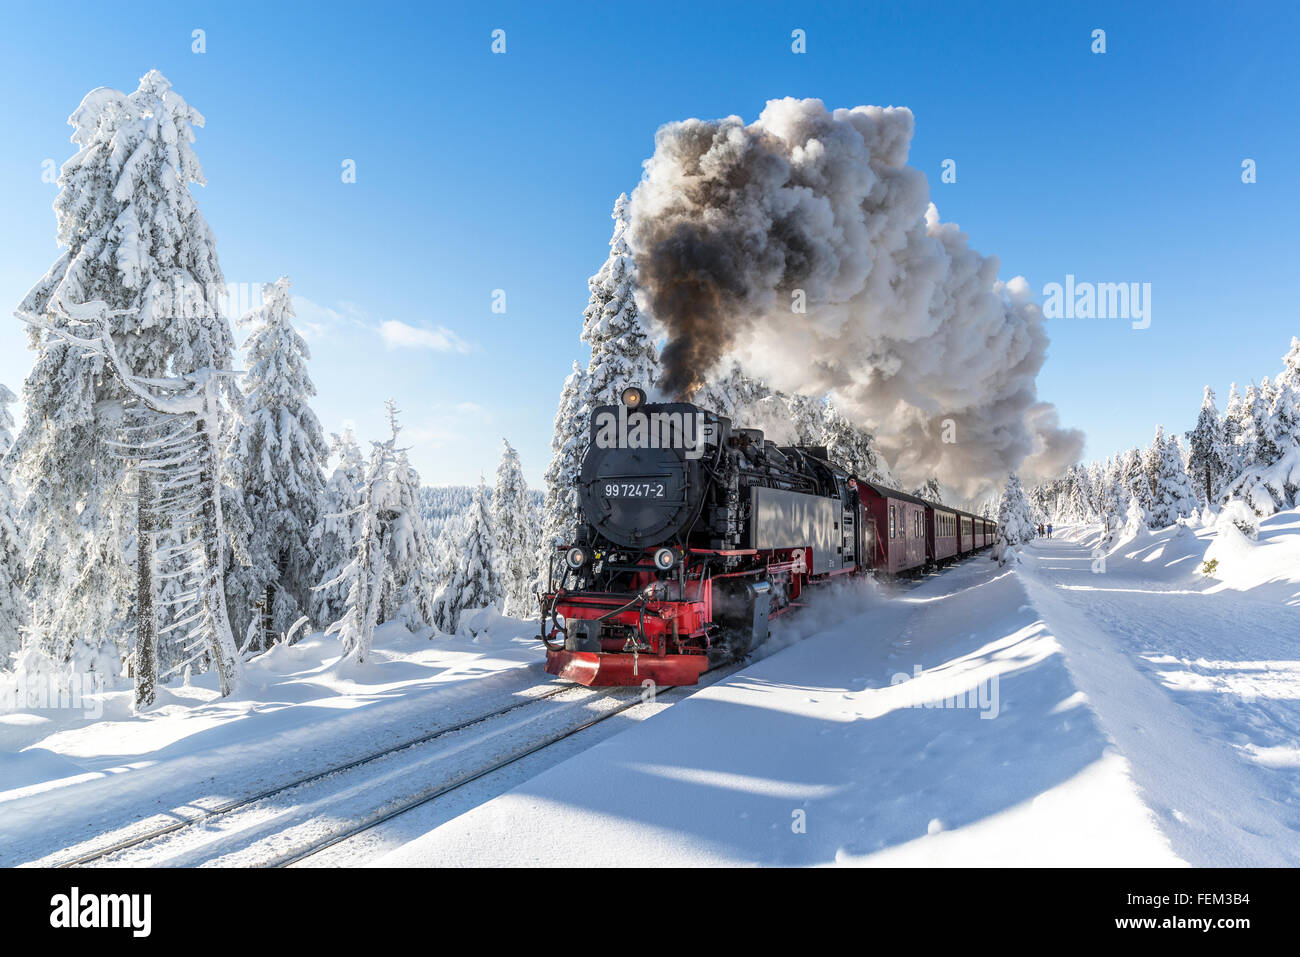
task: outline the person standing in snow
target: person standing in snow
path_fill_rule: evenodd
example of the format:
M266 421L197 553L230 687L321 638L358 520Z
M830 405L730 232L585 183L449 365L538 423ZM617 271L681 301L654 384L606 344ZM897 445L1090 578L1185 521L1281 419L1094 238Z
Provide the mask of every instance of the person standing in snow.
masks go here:
M1047 528L1047 538L1051 540L1053 529L1053 525L1050 523L1048 523Z

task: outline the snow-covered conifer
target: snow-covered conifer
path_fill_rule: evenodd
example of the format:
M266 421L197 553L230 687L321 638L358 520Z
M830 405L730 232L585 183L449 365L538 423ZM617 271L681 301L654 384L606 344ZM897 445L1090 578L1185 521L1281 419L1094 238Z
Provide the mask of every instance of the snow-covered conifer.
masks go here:
M1086 521L1089 513L1089 495L1087 485L1087 475L1084 469L1077 464L1071 466L1065 475L1055 484L1057 493L1050 513L1056 523L1073 523Z
M860 478L893 487L894 480L887 464L874 448L874 438L871 433L856 427L846 419L833 402L827 402L823 413L820 443L826 447L830 459Z
M497 567L501 577L504 594L504 614L522 618L535 615L535 602L531 588L536 576L535 562L537 549L535 520L517 451L503 438L503 449L491 502L490 516L498 550Z
M592 348L584 384L587 392L586 401L589 407L617 403L621 390L631 385L652 391L660 372L658 350L647 323L638 310L635 299L635 260L628 247L625 235L628 225L628 196L622 193L616 202L612 214L615 225L609 244L610 252L601 269L587 281L591 297L585 312L581 339Z
M242 635L259 601L267 609L271 631L283 635L310 606L313 564L308 541L318 520L328 451L320 425L309 404L316 391L306 368L311 351L294 326L289 280L284 277L263 289L263 304L240 320L253 329L246 343L247 373L243 381L244 409L230 452L230 475L241 494L249 525L247 552L251 564L237 569L227 580L232 627ZM259 646L264 648L269 636L263 635Z
M317 523L312 532L309 549L313 556L312 579L319 584L336 581L354 556L361 532L361 493L365 477L366 464L352 431L348 429L332 437L331 454L338 462L323 491ZM341 584L317 588L313 590L311 617L316 627L323 628L342 617L348 589Z
M462 510L448 516L441 526L432 548L431 567L431 579L434 584L435 596L442 583L450 578L458 561L458 551L466 534L466 524L469 511L469 503ZM469 500L472 504L472 489ZM433 624L437 624L436 613Z
M1135 489L1131 489L1125 511L1125 518L1124 535L1132 537L1146 532L1152 524L1151 514L1144 504L1142 495ZM1135 485L1138 480L1134 480Z
M1230 387L1229 397L1225 407L1222 419L1222 436L1228 459L1228 481L1236 477L1242 467L1242 456L1239 444L1243 425L1243 401L1238 388L1237 383L1233 382Z
M1136 495L1144 511L1148 508L1151 499L1152 489L1144 467L1144 458L1141 450L1135 447L1125 451L1120 460L1120 470L1126 497Z
M927 482L913 490L912 494L931 502L942 504L943 502L941 485L937 477L931 477Z
M389 620L402 620L412 631L432 623L434 609L431 588L431 544L419 510L419 477L396 442L400 429L393 401L387 403L391 432L389 440L374 443L360 488L358 505L345 514L359 522L353 557L335 577L317 586L321 592L336 588L347 589L340 617L327 630L327 634L339 634L345 654L363 663L370 654L376 625Z
M409 462L405 450L396 450L390 473L388 510L392 517L384 603L380 621L398 619L404 622L409 630L415 631L433 624L433 581L431 574L433 545L418 508L419 475ZM390 405L394 434L398 431L394 411Z
M582 460L588 444L590 407L587 403L586 373L575 360L570 376L565 381L555 418L551 445L552 457L544 476L545 492L543 507L543 522L538 546L537 561L539 581L545 586L549 567L558 546L571 543L582 518L578 495L578 483Z
M1242 473L1225 489L1222 499L1225 503L1237 499L1258 516L1270 515L1277 510L1294 507L1300 500L1300 340L1293 338L1290 350L1284 358L1285 369L1273 384L1265 376L1256 394L1246 393L1251 416L1243 428L1251 438L1242 444L1251 447L1252 454L1245 458Z
M1272 439L1278 444L1280 454L1284 455L1291 449L1300 445L1300 337L1292 337L1290 351L1283 357L1284 371L1273 381L1276 392L1270 410Z
M480 481L464 523L463 530L434 601L434 614L437 626L444 632L456 633L464 612L499 605L503 596L503 588L495 563L497 547L487 502L487 492L484 482Z
M1006 564L1015 548L1032 540L1036 535L1036 524L1033 520L1021 481L1016 473L1012 473L1007 480L998 508L998 530L992 557L1001 564Z
M785 394L779 392L775 394L784 401L789 411L789 419L794 431L794 444L802 446L815 446L821 444L824 422L825 400L799 394Z
M361 524L353 557L335 579L322 583L321 588L341 587L347 589L342 616L327 628L326 634L339 634L345 656L353 656L358 663L365 663L373 643L374 631L379 622L392 517L387 511L389 474L394 455L394 440L373 443L362 486L357 514Z
M1251 442L1252 454L1248 465L1262 467L1271 465L1282 455L1282 450L1278 443L1273 418L1273 404L1278 394L1269 377L1265 375L1256 391L1250 408L1252 438Z
M28 582L33 630L43 650L59 661L72 661L74 642L100 658L99 649L124 654L136 604L131 569L136 511L124 460L114 447L128 391L102 360L59 335L57 330L85 331L67 317L78 305L98 301L108 304L103 318L125 368L145 379L231 368L232 335L219 307L223 284L213 237L190 192L190 184L205 182L192 146L193 128L205 122L156 70L148 72L132 95L101 87L87 95L70 119L78 152L62 166L55 207L61 256L18 306L17 315L32 324L29 341L39 354L24 386L26 417L13 451L25 492L22 515L28 534Z
M1231 466L1231 457L1224 433L1223 421L1218 412L1213 389L1206 385L1202 405L1195 428L1186 434L1190 444L1189 471L1194 478L1198 501L1202 504L1214 502L1220 489L1226 480Z
M725 370L711 376L692 397L692 401L699 406L731 420L733 428L763 428L768 424L761 420L760 404L773 395L772 390L760 381L745 374L738 362L733 361ZM782 415L786 409L782 402Z
M1162 430L1158 430L1156 442L1152 444L1158 451L1158 461L1154 483L1151 508L1151 520L1153 527L1162 528L1174 524L1180 517L1189 515L1197 506L1196 496L1184 465L1182 449L1178 439L1175 435L1163 436Z

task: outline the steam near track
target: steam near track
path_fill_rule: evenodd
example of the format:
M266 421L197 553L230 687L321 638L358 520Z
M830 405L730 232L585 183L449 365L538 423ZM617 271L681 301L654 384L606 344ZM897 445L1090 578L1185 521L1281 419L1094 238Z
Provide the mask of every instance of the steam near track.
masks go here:
M828 111L820 100L771 100L754 124L733 116L714 121L688 120L663 126L634 197L630 242L638 263L641 303L666 332L664 392L688 398L727 355L778 389L818 394L829 390L851 418L875 431L879 447L900 477L917 484L934 475L970 495L1018 468L1031 478L1057 474L1082 453L1083 433L1059 427L1055 407L1037 400L1035 380L1049 345L1042 317L1024 278L998 281L998 259L977 253L957 226L939 221L924 174L906 164L915 121L907 108L861 107ZM944 419L954 421L956 442L944 442ZM791 309L798 289L806 296L806 313Z

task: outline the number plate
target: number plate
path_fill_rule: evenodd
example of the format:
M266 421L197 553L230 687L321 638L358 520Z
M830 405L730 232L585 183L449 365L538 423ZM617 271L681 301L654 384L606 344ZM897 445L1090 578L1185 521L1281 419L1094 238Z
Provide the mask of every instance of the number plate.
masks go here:
M661 482L618 483L608 482L603 484L603 491L606 498L619 498L623 499L637 498L662 499L666 497L666 485Z

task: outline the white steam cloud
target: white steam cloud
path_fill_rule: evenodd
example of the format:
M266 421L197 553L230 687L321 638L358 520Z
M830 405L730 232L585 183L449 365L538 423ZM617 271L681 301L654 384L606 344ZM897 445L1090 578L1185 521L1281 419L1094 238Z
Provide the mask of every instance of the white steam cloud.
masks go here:
M724 358L736 357L747 371L783 392L830 393L848 418L876 433L878 446L902 481L918 484L936 474L944 484L973 495L1017 468L1030 479L1057 474L1080 457L1084 435L1059 426L1054 406L1037 400L1035 380L1049 344L1040 311L1022 277L1000 283L997 258L979 255L956 225L940 222L923 173L905 164L915 124L910 109L866 107L828 111L820 100L771 100L756 122L747 125L736 116L714 121L689 120L663 126L633 199L629 241L637 260L641 304L666 333L663 390L689 397ZM793 308L802 295L806 312Z

